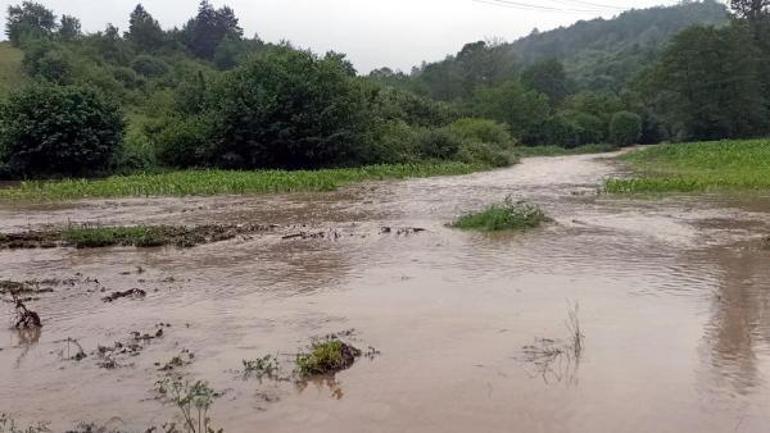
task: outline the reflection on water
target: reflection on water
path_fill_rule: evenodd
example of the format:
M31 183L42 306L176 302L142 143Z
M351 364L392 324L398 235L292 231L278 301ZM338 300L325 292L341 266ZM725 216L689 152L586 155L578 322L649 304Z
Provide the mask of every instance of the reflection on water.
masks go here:
M66 278L77 272L98 279L108 292L142 287L147 299L102 303L102 294L91 286L60 287L32 305L44 319L44 333L23 338L14 331L0 331L0 409L28 421L49 421L59 430L81 421L107 422L116 415L125 421L124 427L135 430L173 418L175 409L158 404L151 391L160 373L157 368L184 348L195 353L195 361L179 371L188 378L208 380L214 388L225 391L212 410L215 423L226 431L315 432L602 432L765 432L770 424L768 370L770 354L770 319L767 311L770 252L746 246L770 231L770 199L759 197L681 197L651 201L595 196L596 185L615 168L594 155L529 159L514 168L466 176L364 184L333 193L249 197L119 200L0 207L0 231L71 221L109 224L241 222L282 225L278 233L193 248L15 251L0 251L0 279ZM294 356L312 337L356 327L360 346L375 345L383 354L372 361L361 361L336 377L298 385L233 379L243 359L278 353L289 371ZM457 215L511 195L537 201L557 222L530 233L491 235L456 232L444 226ZM160 323L173 324L124 368L105 370L90 356L78 362L60 359L61 341L76 339L87 353ZM579 359L555 355L537 359L542 363L522 365L522 348L551 339L551 350L565 340L565 299L579 302L584 349ZM281 239L294 225L308 231L335 231L341 235L330 239ZM427 231L405 237L383 231L381 227L420 227Z

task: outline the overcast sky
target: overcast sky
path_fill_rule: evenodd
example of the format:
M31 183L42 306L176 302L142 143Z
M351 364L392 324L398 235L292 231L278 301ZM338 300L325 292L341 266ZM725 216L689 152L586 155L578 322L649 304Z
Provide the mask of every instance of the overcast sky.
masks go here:
M234 8L247 35L258 34L263 40L274 42L286 39L297 45L320 53L330 50L347 53L361 73L382 66L407 70L425 60L434 61L456 52L467 42L496 37L511 40L526 35L534 28L545 30L600 16L609 18L625 9L676 4L678 0L211 0L215 6L228 5ZM59 14L66 13L80 18L85 31L89 32L103 29L110 22L124 31L127 27L128 16L138 0L36 0ZM180 26L197 11L198 0L143 0L144 7L165 27ZM0 0L3 11L22 0ZM4 33L4 19L0 25Z

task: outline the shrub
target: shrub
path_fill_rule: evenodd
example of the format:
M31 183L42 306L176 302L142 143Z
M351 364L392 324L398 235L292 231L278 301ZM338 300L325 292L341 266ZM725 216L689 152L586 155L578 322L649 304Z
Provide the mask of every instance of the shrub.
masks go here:
M135 171L146 171L155 168L157 164L156 149L152 141L145 132L141 125L137 125L135 121L131 121L131 126L127 129L125 138L122 143L114 158L114 166L117 171L121 173L129 173Z
M464 144L464 140L457 135L452 133L449 129L443 128L442 129L426 130L421 134L419 141L419 154L422 158L448 160L456 157L459 151Z
M453 135L461 139L462 143L457 155L457 159L470 163L479 163L495 167L509 166L515 159L513 153L515 142L505 125L490 120L471 118L463 118L456 121L446 128Z
M136 74L136 73L133 69L125 67L115 67L112 71L113 77L119 82L126 88L131 89L135 89L141 87L144 83L144 79Z
M74 79L74 66L72 61L73 55L60 45L47 41L42 40L33 42L25 51L25 55L23 61L23 66L24 70L29 76L43 79L58 84L72 84Z
M384 163L393 163L416 162L420 156L419 151L420 139L424 130L421 128L411 126L402 120L393 120L382 123L379 132L379 138L374 143L369 153L368 158L371 162Z
M9 171L15 176L28 177L39 177L55 175L82 175L98 173L106 169L121 141L124 129L123 119L117 107L92 89L82 87L34 85L14 94L0 108L0 148L4 151Z
M458 229L485 231L524 230L538 227L542 223L550 221L550 218L536 205L523 201L514 201L509 195L503 203L492 205L480 212L470 213L463 215L453 222L451 226Z
M200 167L211 165L215 156L214 145L212 141L211 124L205 117L189 117L170 118L167 123L157 136L157 150L158 161L165 166L181 168ZM227 154L222 158L227 161Z
M500 149L512 150L516 143L504 125L491 120L474 118L463 118L456 121L449 126L450 131L456 135L464 139L476 141L494 146Z
M244 65L227 74L217 94L218 123L216 130L218 156L228 158L217 160L218 165L225 164L234 168L315 168L356 163L358 153L370 143L370 130L373 126L373 117L364 97L365 93L357 78L350 75L346 64L332 55L322 59L310 53L282 47L268 51L247 61Z
M635 143L640 138L642 130L642 120L640 116L634 113L624 111L620 111L613 115L610 126L610 139L612 143L621 146L627 146Z
M153 56L147 55L139 55L131 62L131 68L137 73L149 78L161 76L167 73L170 69L168 64L163 60Z

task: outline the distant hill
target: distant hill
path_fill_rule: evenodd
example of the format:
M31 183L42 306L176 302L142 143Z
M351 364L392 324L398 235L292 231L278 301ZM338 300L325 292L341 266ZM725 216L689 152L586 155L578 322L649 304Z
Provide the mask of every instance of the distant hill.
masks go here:
M24 55L22 51L11 46L9 42L0 42L0 97L6 94L10 90L23 84L26 80L22 70L22 62Z
M730 21L726 6L714 0L684 2L674 6L627 11L611 19L598 19L577 22L573 25L545 32L534 31L529 35L511 43L493 44L482 42L469 43L459 52L439 62L424 64L407 75L385 68L373 71L371 76L387 84L408 89L441 100L454 100L467 98L478 85L495 84L539 61L555 59L563 63L568 76L579 88L619 90L646 66L652 64L666 43L675 35L692 25L723 25Z
M728 11L726 6L713 0L707 0L702 2L689 2L670 7L659 7L625 12L612 19L597 19L589 21L581 21L571 26L541 33L535 32L510 44L508 53L523 65L530 65L539 60L555 58L563 62L567 70L579 83L594 87L620 85L673 36L692 25L720 25L728 23Z

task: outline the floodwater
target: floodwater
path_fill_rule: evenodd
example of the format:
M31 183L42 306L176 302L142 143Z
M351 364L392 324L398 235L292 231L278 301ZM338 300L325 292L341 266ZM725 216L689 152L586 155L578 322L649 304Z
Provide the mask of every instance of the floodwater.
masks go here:
M74 288L60 287L28 305L44 318L39 335L0 329L0 409L23 423L46 421L57 431L86 420L133 432L174 418L177 410L159 400L152 387L163 374L158 367L185 348L195 353L194 361L179 370L192 380L203 379L224 393L211 409L213 423L229 432L576 432L770 432L770 250L761 249L759 240L770 233L770 197L702 196L643 199L614 198L595 194L603 178L621 169L598 155L527 159L513 168L464 176L363 184L332 193L245 197L92 201L60 204L0 206L0 231L14 231L71 221L110 224L145 223L258 223L282 225L277 232L193 248L0 251L0 279L24 280L81 276L96 278L109 292L140 287L148 291L147 298L104 303L87 282ZM371 345L382 352L372 360L363 358L333 379L303 384L242 378L241 360L274 353L290 371L293 355L315 336L355 328L353 343L363 349ZM461 213L511 195L538 202L556 221L536 231L520 234L487 235L455 231L443 225ZM562 340L568 337L567 314L575 302L584 339L581 357L557 357L552 364L534 364L522 352L542 338ZM94 349L127 338L131 331L149 332L161 321L173 325L117 369L100 369ZM66 359L67 338L77 339L90 356L78 362ZM337 233L322 239L280 239L297 230ZM421 227L427 232L397 236L399 227ZM1 323L11 322L11 305L0 307Z

